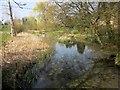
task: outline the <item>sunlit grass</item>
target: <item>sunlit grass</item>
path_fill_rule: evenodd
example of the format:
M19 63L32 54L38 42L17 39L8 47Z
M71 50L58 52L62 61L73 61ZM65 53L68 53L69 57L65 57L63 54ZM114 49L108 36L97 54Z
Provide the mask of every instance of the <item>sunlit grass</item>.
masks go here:
M0 33L0 46L9 41L10 39L11 41L11 37L12 38L10 34L6 33L2 33L1 35Z

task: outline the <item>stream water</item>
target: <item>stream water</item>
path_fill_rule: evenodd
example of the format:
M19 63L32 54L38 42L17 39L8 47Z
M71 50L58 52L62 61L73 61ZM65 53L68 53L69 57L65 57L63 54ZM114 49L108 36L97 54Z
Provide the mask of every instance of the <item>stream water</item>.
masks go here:
M109 63L109 64L103 62L95 63L93 59L94 58L101 58L100 56L102 55L98 54L97 55L97 51L89 47L89 45L87 45L84 43L80 43L80 42L73 45L64 44L57 42L54 45L55 54L50 58L49 62L46 63L42 69L41 68L39 65L39 63L34 65L33 69L32 67L32 72L34 72L35 76L37 79L32 82L31 87L32 88L52 88L77 87L90 87L109 88L117 88L118 86L118 77L117 70L113 63Z

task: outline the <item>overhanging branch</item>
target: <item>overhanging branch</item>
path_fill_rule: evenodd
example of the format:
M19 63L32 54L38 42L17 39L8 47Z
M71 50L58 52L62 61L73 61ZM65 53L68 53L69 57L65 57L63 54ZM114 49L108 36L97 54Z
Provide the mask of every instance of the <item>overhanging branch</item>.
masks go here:
M19 5L19 8L23 9L22 5L23 6L27 5L24 3L23 4L19 3L14 0L13 1L18 7Z

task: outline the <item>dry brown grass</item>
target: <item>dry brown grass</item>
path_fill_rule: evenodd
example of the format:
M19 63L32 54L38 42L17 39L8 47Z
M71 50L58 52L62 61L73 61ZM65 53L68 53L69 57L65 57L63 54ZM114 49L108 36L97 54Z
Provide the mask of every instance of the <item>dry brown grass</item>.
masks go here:
M25 32L23 33L24 32L20 33L16 36L18 37L13 38L13 40L8 43L5 47L5 50L1 52L4 52L5 53L4 55L6 56L2 56L5 58L3 58L4 60L3 65L4 63L8 63L17 62L19 59L19 63L21 61L29 61L36 57L36 54L42 50L47 50L45 49L49 48L49 45L43 42L39 37L32 34L26 33Z

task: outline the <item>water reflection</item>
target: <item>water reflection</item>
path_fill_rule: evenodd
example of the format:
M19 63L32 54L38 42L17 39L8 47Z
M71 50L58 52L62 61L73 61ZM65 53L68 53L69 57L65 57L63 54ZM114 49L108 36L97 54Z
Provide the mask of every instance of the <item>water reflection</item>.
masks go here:
M55 60L62 58L66 58L68 60L69 59L73 59L74 57L77 58L77 57L82 60L85 59L86 59L91 57L93 51L92 50L88 48L88 46L83 43L78 43L71 46L71 49L69 46L69 48L65 45L67 44L56 43L55 48L56 53L53 57L53 60L55 57Z
M79 53L83 53L84 52L84 48L85 48L85 43L82 42L77 42L77 41L66 41L61 43L62 44L66 46L65 48L72 48L73 46L77 46L77 49ZM60 44L60 43L59 44Z
M86 86L95 87L99 86L102 87L117 87L117 81L116 74L113 72L116 71L114 67L111 68L106 65L103 64L105 63L99 63L95 64L90 62L93 60L89 59L97 56L95 50L89 48L89 46L84 44L85 43L80 43L72 44L72 42L70 46L63 44L57 42L54 47L54 48L56 52L51 58L49 62L46 62L42 68L38 62L32 69L32 73L35 73L35 77L37 78L37 81L33 82L31 87L34 88L56 88L67 87L64 85L68 85L68 87L74 87L74 85L78 85L80 87L88 87ZM110 84L108 83L112 83L112 85ZM29 74L27 77L29 76L30 78ZM78 82L75 81L77 80Z
M77 43L77 49L79 53L83 53L85 48L85 44L83 43Z
M56 43L55 48L56 54L52 57L58 59L59 59L66 56L66 57L70 59L72 56L79 55L78 51L77 50L77 46L75 45L71 46L71 48L69 48L64 44Z
M73 80L81 75L92 67L92 64L89 63L89 57L91 56L92 50L89 49L88 46L82 45L84 46L79 47L79 49L79 50L78 50L78 47L77 44L74 45L68 48L65 44L57 43L55 45L55 49L56 53L55 54L51 59L51 61L47 64L46 65L43 72L41 72L38 74L39 78L36 84L33 85L34 88L38 88L39 86L39 88L50 87L60 87L65 85L63 84L65 84L70 81ZM82 50L82 53L79 53L79 52L80 49L81 52ZM34 68L38 68L36 67L38 66L34 67Z

